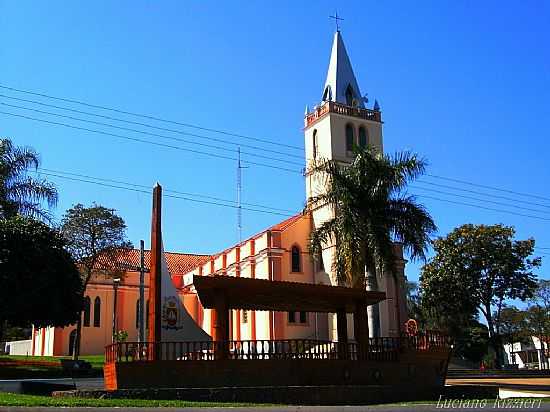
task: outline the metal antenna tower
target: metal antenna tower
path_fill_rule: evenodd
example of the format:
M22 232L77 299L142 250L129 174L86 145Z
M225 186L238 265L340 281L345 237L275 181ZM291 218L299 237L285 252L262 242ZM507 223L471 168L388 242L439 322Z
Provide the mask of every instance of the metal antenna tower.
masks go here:
M238 241L240 245L242 238L242 207L241 202L242 180L242 170L241 157L240 146L238 146L237 170L237 221Z

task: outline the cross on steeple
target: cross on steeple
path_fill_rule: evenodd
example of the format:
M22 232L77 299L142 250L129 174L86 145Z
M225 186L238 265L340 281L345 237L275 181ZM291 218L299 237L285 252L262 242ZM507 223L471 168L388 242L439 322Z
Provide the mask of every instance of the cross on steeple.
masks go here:
M337 13L337 11L335 11L335 15L333 16L329 16L329 18L333 18L335 21L336 27L336 31L340 31L339 25L339 21L343 21L344 19L339 17Z

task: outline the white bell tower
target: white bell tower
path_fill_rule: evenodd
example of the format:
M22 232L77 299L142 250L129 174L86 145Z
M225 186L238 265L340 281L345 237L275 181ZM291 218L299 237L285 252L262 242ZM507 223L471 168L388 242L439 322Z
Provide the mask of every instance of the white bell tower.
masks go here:
M367 99L362 96L349 59L340 31L338 29L334 35L330 60L321 102L310 112L306 107L305 120L306 192L308 207L312 213L313 227L318 227L324 222L334 216L334 211L330 205L315 204L310 200L325 190L325 176L309 172L312 162L323 159L335 160L345 164L353 160L353 145L363 147L369 145L375 147L383 153L382 118L380 109L376 100L372 110L366 107ZM379 335L386 336L399 334L399 327L393 319L391 312L396 310L395 300L389 294L395 295L394 282L384 275L373 287L387 292L387 300L379 304L380 318L380 328L372 318L379 317L369 309L369 327L371 336ZM332 266L334 255L334 245L327 244L323 249L322 258L324 271L316 274L318 282L336 284Z

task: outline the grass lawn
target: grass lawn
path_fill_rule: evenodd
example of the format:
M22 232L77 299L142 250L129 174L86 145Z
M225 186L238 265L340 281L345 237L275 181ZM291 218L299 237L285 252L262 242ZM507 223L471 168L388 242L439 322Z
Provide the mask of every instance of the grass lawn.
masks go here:
M45 396L18 394L0 392L0 406L44 407L240 407L259 407L276 406L272 404L239 403L231 402L226 403L218 402L197 402L177 400L155 400L133 399L100 399L78 398L57 398ZM382 406L412 406L433 405L438 403L434 400L418 401L403 402L375 405L370 405L371 407ZM540 399L542 403L550 402L550 398L536 398L536 403ZM493 405L495 399L485 399L487 405ZM528 401L528 398L518 398L517 401L523 402Z
M67 357L49 357L17 355L10 355L8 356L0 356L0 379L48 378L70 377L72 373L62 370L60 359L70 359ZM91 363L92 369L89 376L101 376L104 362L104 355L94 355L92 356L81 356L80 358Z
M247 403L225 403L203 402L196 402L173 400L153 400L131 399L98 399L76 398L56 398L45 396L26 395L20 394L4 393L0 392L0 406L17 406L34 407L38 406L61 407L159 407L214 407L259 406L271 406L266 404L262 405Z

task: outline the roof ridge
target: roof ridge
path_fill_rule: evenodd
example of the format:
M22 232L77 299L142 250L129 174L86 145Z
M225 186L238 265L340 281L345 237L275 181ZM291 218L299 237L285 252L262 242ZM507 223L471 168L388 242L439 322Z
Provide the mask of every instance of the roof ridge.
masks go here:
M211 254L193 253L182 252L164 251L165 254L173 254L189 256L198 256L202 257L211 256ZM134 248L135 247L129 248L119 247L118 250L125 251L123 250L134 252L140 252L140 249ZM151 249L144 249L144 252L151 252Z

